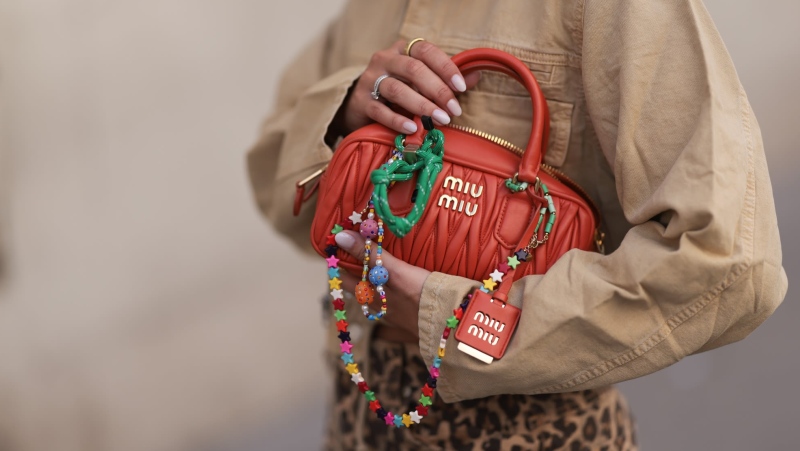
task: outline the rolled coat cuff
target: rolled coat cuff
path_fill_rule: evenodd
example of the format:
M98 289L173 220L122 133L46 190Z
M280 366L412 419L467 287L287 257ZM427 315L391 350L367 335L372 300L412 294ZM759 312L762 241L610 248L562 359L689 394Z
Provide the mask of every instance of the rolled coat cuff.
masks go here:
M331 159L332 151L325 141L328 131L350 88L363 72L364 66L351 66L343 69L319 81L304 92L292 108L277 113L265 122L259 141L248 153L248 170L256 201L265 216L280 234L286 236L303 251L310 254L314 254L308 235L315 209L316 199L312 199L303 206L298 216L292 215L297 181L311 174Z

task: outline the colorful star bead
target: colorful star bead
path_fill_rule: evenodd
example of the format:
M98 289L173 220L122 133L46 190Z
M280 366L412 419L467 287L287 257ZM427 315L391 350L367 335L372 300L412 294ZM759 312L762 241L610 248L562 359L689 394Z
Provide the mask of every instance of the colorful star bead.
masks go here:
M369 390L364 393L365 397L368 401L374 401L376 400L375 393L372 391Z
M354 363L352 354L348 353L344 353L341 357L343 363L348 364Z
M325 250L326 255L331 256L336 254L338 249L338 247L334 245L330 245L326 247Z
M346 312L343 310L335 310L334 315L335 316L337 320L345 320L346 318Z
M344 229L349 230L353 229L354 224L351 219L347 218L349 219L344 220L342 225Z
M346 332L347 330L348 323L344 320L340 320L336 322L337 330L341 332Z
M463 316L463 311L460 307L453 310L453 312L454 316L458 319L461 320Z
M332 290L331 293L330 293L333 299L342 299L343 297L343 290L339 289L335 289L337 290Z
M351 380L355 383L365 382L360 372L358 372L356 373L351 374Z
M492 279L491 278L483 280L484 287L488 290L494 290L494 287L498 284Z
M502 263L498 264L497 270L504 274L506 274L509 270L510 269L507 263L508 262L500 262Z
M334 296L334 300L332 304L335 310L343 310L344 308L344 303L342 299L341 298L341 293L338 297Z
M451 316L447 321L447 327L452 329L458 326L459 321L455 316Z
M434 388L436 388L437 384L437 378L432 376L430 376L427 381L426 383L431 387Z
M511 256L507 258L509 267L515 269L520 263L515 254L515 256Z
M402 423L406 428L410 427L413 422L409 414L403 414L402 419Z
M433 392L433 389L426 384L421 390L424 395L429 397L432 396Z
M347 341L347 342L351 341L350 334L349 332L344 332L340 331L339 335L338 333L338 338L343 342Z
M430 371L430 375L435 378L438 378L440 373L438 368L433 367Z
M343 227L341 225L337 224L336 223L331 231L331 233L335 235L342 231L343 231Z
M326 238L326 245L335 245L337 244L335 240L335 235L328 235Z
M328 277L331 278L336 278L340 277L340 269L337 267L333 267L328 269Z
M351 222L354 225L358 223L362 222L362 216L359 212L353 211L353 213L348 218Z
M341 279L335 277L329 280L329 286L331 290L338 289L342 288L341 287L341 283L342 283Z
M331 255L330 257L325 259L328 263L328 267L330 268L337 267L340 260L335 255Z
M482 286L479 288L482 292L487 293L489 293L489 291L486 287Z
M394 420L394 425L398 428L403 427L403 417L400 415L395 415Z
M428 407L421 404L416 407L416 412L417 412L422 416L426 416L428 413Z
M377 412L377 410L381 408L381 405L379 401L375 400L369 403L369 407L373 412Z
M410 418L414 423L419 424L423 417L419 414L417 410L410 412Z
M439 368L441 364L442 361L441 358L437 357L436 356L433 360L433 366L437 368Z
M385 424L388 425L393 425L394 423L394 416L391 412L387 412L386 416L384 418Z
M419 402L424 406L430 406L432 403L430 397L424 395L420 397Z
M437 354L440 358L444 358L445 354L445 348L440 348L437 350Z
M525 249L521 249L516 252L515 251L515 255L520 262L524 262L527 261L530 255Z
M496 270L490 274L490 277L496 282L502 282L502 280L504 273L500 272L498 269L494 269Z
M353 345L349 342L343 342L341 343L340 344L340 348L341 352L346 353L350 353L352 349Z
M357 364L353 363L351 363L346 365L346 370L351 374L359 373L358 367Z
M361 393L364 393L370 389L365 381L362 381L357 383L358 388Z

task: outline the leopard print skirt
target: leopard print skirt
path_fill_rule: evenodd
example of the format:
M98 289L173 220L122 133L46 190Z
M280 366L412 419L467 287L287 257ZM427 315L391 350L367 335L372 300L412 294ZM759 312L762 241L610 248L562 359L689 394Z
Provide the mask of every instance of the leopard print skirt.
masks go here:
M447 404L436 396L427 417L420 423L409 428L388 427L370 411L364 399L340 365L335 365L336 376L334 384L333 406L329 411L326 449L333 450L594 450L637 450L634 421L624 397L613 387L577 392L541 395L502 395ZM393 412L414 410L414 397L428 375L417 345L373 340L371 344L368 381L386 409Z

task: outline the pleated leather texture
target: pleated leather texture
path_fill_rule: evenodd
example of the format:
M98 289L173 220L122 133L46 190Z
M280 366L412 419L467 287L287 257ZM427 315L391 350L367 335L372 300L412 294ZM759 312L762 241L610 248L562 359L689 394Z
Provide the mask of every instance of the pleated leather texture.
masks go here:
M486 279L499 263L527 244L519 242L527 226L538 219L539 209L547 203L530 187L524 192L514 193L505 187L505 180L519 171L520 157L501 146L467 132L444 127L444 165L434 184L425 212L417 225L401 240L386 229L383 247L393 255L409 263L426 269L478 280ZM379 124L374 124L353 132L337 148L327 170L321 178L316 213L311 232L311 238L316 251L325 257L326 240L335 224L342 224L355 211L362 212L372 194L373 187L369 180L370 172L386 162L394 148L395 132ZM529 274L543 274L562 255L570 249L594 250L594 234L597 218L586 200L566 185L543 171L539 171L538 176L548 187L556 208L557 218L548 241L535 250L532 261L520 266L514 275L514 280ZM412 181L394 184L389 193L389 202L394 215L407 215L412 206L411 197L416 183ZM340 266L359 275L363 263L339 250ZM407 137L407 144L420 144L425 133L421 126L419 133Z

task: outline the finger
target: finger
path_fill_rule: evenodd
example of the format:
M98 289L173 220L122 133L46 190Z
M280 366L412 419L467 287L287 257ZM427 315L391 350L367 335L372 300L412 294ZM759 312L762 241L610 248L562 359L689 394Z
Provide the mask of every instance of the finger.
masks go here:
M405 83L395 78L390 77L384 80L380 87L381 96L393 103L398 105L413 114L421 116L425 115L430 116L439 123L445 125L451 122L450 116L429 99L417 92ZM446 91L450 91L446 86L442 85ZM460 105L458 108L460 114Z
M446 53L436 46L427 41L420 41L411 47L410 57L420 60L443 80L447 82L453 90L460 92L466 91L467 86L463 76L457 67Z
M407 134L415 133L417 130L417 125L406 117L393 111L382 102L369 99L366 108L366 113L369 118L390 128L400 133ZM381 86L382 96L384 85L391 79L386 79Z
M337 233L335 238L338 246L352 256L359 260L364 259L365 238L355 231L347 230ZM401 265L410 266L406 263L397 259L383 249L381 255L382 265L390 271L397 270ZM369 260L370 267L373 267L377 261L375 249L377 248L377 243L373 241L371 248L372 250L370 261Z
M391 59L388 63L387 69L390 73L408 81L416 87L422 95L433 102L441 108L445 109L455 116L460 116L462 111L460 106L453 93L453 89L449 86L430 68L425 63L420 60L403 55L399 55Z
M385 250L383 250L381 256L382 264L390 274L389 280L386 284L387 287L394 288L400 292L407 294L414 291L421 280L423 283L429 274L427 270L407 263L395 257ZM354 231L343 231L336 234L336 241L340 248L359 260L363 259L363 255L365 240L360 234ZM369 262L370 266L374 266L376 262L377 258L371 258ZM375 242L371 248L375 249Z

